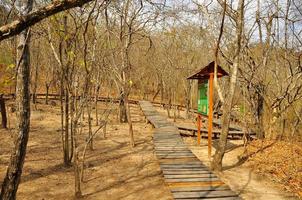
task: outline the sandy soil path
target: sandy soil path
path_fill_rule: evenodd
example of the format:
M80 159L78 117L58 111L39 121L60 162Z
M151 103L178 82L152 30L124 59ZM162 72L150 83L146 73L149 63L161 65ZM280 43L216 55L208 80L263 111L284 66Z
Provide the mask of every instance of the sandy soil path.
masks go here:
M137 106L131 107L134 124L134 132L136 147L132 149L129 145L128 124L118 124L114 114L107 128L107 139L104 139L102 132L96 136L93 151L88 151L85 169L84 182L82 185L83 199L94 200L108 200L123 199L132 200L151 199L155 200L159 199L168 200L172 199L172 196L164 181L158 162L153 151L154 150L152 138L153 132L151 127L145 124L142 114ZM73 168L67 168L62 165L62 158L59 107L54 108L49 106L38 104L38 110L32 112L31 122L32 122L27 154L22 176L22 181L18 189L17 199L24 200L36 200L49 199L64 200L73 199L74 189L74 177ZM10 151L12 144L12 138L9 131L0 129L0 186L6 172L6 167L9 161ZM88 131L85 128L80 136L80 143L84 142ZM13 116L10 123L14 124ZM100 109L104 109L104 106L100 105Z

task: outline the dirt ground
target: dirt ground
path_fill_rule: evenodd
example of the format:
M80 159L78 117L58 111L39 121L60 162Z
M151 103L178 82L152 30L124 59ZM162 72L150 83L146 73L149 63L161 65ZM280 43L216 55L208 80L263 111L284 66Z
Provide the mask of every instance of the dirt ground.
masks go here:
M94 139L94 151L88 151L85 167L84 181L82 187L83 199L104 199L173 199L165 183L156 158L154 154L154 148L152 140L152 128L144 122L143 116L138 106L131 106L131 112L134 123L135 148L129 147L128 125L118 123L115 112L117 107L101 104L99 110L113 110L107 129L107 139L104 138L102 130ZM31 129L26 158L21 181L16 199L46 199L74 199L74 175L72 167L68 168L63 166L60 126L60 112L58 106L53 106L38 104L36 109L32 109L31 122ZM299 199L295 194L284 191L284 185L268 178L270 174L261 167L258 156L252 158L242 165L235 165L238 161L237 157L242 153L243 148L239 147L225 154L224 163L224 171L217 175L244 199L253 200L266 200ZM4 130L0 128L0 186L4 177L8 163L13 140L12 137L13 129ZM207 154L207 141L203 138L201 146L197 146L195 137L182 137L196 156L208 166L209 160ZM82 132L78 137L80 144L84 144L88 129L84 128ZM192 124L193 120L176 119L176 123L183 123ZM9 112L10 127L14 126L14 115ZM231 141L239 146L242 142L241 140ZM157 108L162 114L167 115L163 109ZM261 156L272 156L268 153ZM87 118L83 121L87 126ZM180 112L180 116L185 114Z
M287 192L283 190L282 185L276 183L272 181L268 178L256 172L255 168L251 167L249 162L239 166L235 166L238 160L236 156L240 155L243 151L242 147L237 149L229 152L225 155L223 162L223 166L224 170L216 174L224 181L224 182L230 186L230 188L240 194L243 199L252 200L276 200L295 199L299 199L295 195ZM199 148L196 142L193 138L184 138L184 140L195 155L201 160L208 166L210 165L208 157L207 148L207 140L203 139ZM237 141L232 143L240 144L241 143Z
M94 199L98 200L117 199L173 199L165 183L154 153L154 149L152 139L152 128L144 122L142 114L137 106L131 107L134 124L134 132L136 147L132 149L129 145L128 128L127 124L118 124L114 113L107 128L107 139L104 139L102 131L95 138L93 151L88 151L85 168L84 180L82 187L83 199ZM62 165L63 159L61 141L59 106L54 107L38 104L37 110L32 110L31 119L31 128L25 164L23 170L22 178L17 195L17 199L32 199L36 200L49 199L73 199L74 189L74 175L72 167L67 168ZM0 181L3 181L9 160L10 152L12 146L12 129L6 130L0 129ZM80 144L83 144L88 131L84 129L82 134L78 136ZM14 116L10 112L10 127L14 126ZM100 110L109 106L100 105Z
M301 191L289 192L292 190L285 190L288 185L286 182L277 182L272 179L272 173L271 168L281 168L281 163L283 158L284 165L290 165L285 158L284 160L284 155L288 157L292 155L285 151L284 147L277 149L270 149L270 151L257 154L242 165L238 165L238 156L242 155L244 149L242 145L244 141L240 140L232 140L233 145L234 144L239 146L233 150L226 153L223 162L223 171L216 173L222 180L229 185L231 189L237 192L243 199L252 200L276 200L295 199L299 199L299 195ZM196 137L183 137L183 139L188 146L196 156L208 166L210 166L208 155L207 139L201 139L201 146L198 146ZM186 120L183 119L185 114L184 112L180 112L180 118L176 119L176 124L194 125L194 121L190 119ZM296 174L292 175L300 178L302 174L302 159L301 156L296 159L295 167L301 169L295 170ZM157 110L163 115L167 116L167 112L158 106ZM302 148L299 148L299 152L296 153L296 157L302 153ZM280 158L275 162L274 156ZM215 148L212 152L212 156L215 154ZM300 184L302 180L297 180L298 184ZM257 158L262 156L262 159ZM173 122L173 119L169 120Z

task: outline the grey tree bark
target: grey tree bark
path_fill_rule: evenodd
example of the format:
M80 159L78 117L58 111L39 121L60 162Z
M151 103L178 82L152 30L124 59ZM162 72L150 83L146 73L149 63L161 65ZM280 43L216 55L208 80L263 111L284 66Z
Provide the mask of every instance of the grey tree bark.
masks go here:
M213 169L221 171L222 169L222 160L225 153L229 128L231 112L232 108L233 98L234 96L237 79L238 65L239 65L241 46L242 36L244 21L244 0L239 0L238 9L238 16L236 26L237 44L236 51L234 57L234 62L232 68L231 76L229 86L229 90L226 97L223 107L222 124L222 130L219 141L219 145L216 151L212 162L211 165Z
M30 57L29 43L30 41L30 29L26 29L22 31L18 37L17 56L17 61L16 65L17 69L16 101L17 113L17 123L16 132L17 136L14 142L14 146L13 150L11 154L10 163L7 169L7 172L3 182L0 197L0 199L5 200L12 200L16 199L16 196L21 177L24 162L26 153L26 149L29 136L30 122ZM27 15L32 9L33 5L33 0L19 0L16 5L19 9L21 16Z

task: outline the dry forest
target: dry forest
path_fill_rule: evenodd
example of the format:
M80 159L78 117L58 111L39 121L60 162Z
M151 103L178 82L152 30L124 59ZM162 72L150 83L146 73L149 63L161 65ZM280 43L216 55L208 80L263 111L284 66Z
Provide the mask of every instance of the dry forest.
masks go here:
M0 0L0 200L85 199L97 200L126 199L152 199L156 200L185 199L228 200L235 199L260 200L302 199L302 0L91 0Z

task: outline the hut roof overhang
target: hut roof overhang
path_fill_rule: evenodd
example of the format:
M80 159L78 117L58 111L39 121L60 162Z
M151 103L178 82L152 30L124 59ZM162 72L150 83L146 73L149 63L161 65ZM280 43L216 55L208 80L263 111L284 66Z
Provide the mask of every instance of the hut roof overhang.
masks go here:
M210 78L210 74L214 74L214 70L215 62L213 61L206 66L202 68L195 73L189 76L187 79L191 79L206 80ZM221 66L217 65L217 77L219 78L224 76L228 76L229 75Z

